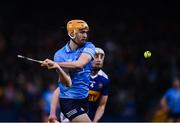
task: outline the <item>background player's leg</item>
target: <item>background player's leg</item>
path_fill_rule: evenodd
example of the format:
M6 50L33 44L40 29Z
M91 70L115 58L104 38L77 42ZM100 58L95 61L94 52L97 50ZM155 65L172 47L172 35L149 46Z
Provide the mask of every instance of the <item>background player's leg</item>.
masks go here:
M92 122L86 113L85 113L83 114L82 114L76 117L71 121L73 122Z

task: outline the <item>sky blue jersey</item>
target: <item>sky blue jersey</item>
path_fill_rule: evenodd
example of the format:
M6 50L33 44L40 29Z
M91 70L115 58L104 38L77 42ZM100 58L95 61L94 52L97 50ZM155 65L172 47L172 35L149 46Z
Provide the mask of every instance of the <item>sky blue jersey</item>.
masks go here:
M91 71L92 73L92 62L94 58L95 50L95 46L90 42L86 42L84 45L76 50L74 50L72 51L69 46L69 43L68 43L63 47L55 53L54 57L54 61L57 62L63 62L76 61L80 57L81 53L85 53L91 56L91 61L87 64L81 69L77 69L71 70L69 72L72 82L72 86L70 87L65 86L63 83L59 82L58 82L60 90L60 98L78 99L82 99L87 97L88 96L90 77Z
M176 90L175 88L172 88L168 90L165 94L166 95L164 95L167 101L168 105L169 106L172 113L180 113L180 90Z

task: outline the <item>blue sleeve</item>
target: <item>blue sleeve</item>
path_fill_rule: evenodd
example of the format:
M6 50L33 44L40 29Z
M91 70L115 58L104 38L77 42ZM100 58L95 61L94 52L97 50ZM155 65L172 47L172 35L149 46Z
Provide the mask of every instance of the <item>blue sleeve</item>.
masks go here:
M82 54L83 53L89 54L94 60L95 49L95 47L92 43L88 43L83 50Z
M54 61L57 62L64 62L62 55L62 53L58 52L56 52L54 56Z
M108 79L104 79L103 90L102 91L102 95L107 96L109 94L109 90L110 80Z

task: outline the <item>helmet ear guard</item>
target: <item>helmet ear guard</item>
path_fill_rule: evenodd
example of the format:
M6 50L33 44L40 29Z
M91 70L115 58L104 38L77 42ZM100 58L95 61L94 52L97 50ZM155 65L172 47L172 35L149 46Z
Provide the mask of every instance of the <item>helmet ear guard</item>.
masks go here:
M75 28L72 32L68 32L68 34L71 39L75 39L76 35L76 31Z

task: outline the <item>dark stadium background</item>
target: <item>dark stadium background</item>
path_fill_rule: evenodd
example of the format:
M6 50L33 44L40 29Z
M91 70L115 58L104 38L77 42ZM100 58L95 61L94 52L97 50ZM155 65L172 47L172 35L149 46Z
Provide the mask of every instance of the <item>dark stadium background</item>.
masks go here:
M57 79L56 72L52 70L47 70L38 64L17 59L16 55L19 54L31 57L37 59L53 58L54 52L59 48L66 44L68 37L66 31L66 23L71 19L83 19L90 25L90 35L89 40L93 42L95 45L104 49L106 54L105 62L103 70L108 74L111 81L109 99L103 119L103 121L152 121L159 108L159 101L164 93L171 85L171 81L174 76L178 75L180 64L180 52L179 48L180 32L180 3L164 1L149 2L125 1L117 3L108 3L106 2L98 3L91 1L78 2L74 1L70 1L66 3L49 2L25 2L1 3L0 6L0 121L44 121L47 108L43 95L50 92L57 86ZM142 53L149 49L152 53L152 57L145 60Z

